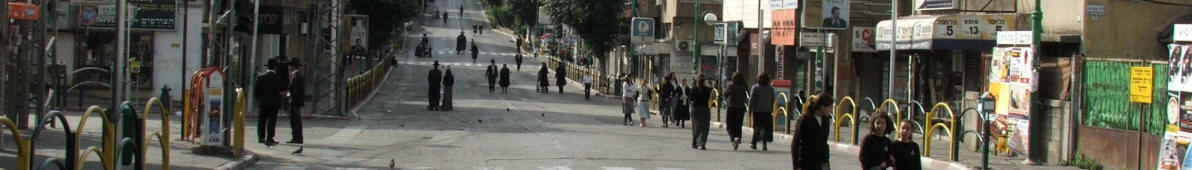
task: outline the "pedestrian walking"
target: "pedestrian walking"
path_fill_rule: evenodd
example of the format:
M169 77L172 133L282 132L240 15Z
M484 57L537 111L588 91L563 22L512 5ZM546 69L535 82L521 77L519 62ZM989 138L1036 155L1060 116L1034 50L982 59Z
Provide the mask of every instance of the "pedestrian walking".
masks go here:
M652 91L650 88L649 83L646 79L641 79L638 86L639 88L637 94L638 94L637 101L637 111L639 115L639 127L646 127L646 121L650 116L650 108L649 103L651 99Z
M491 93L492 93L496 90L495 87L499 72L499 70L495 64L495 59L490 59L490 64L487 68L485 73L485 77L486 77L488 81L488 85L490 92Z
M482 36L484 29L484 25L482 24L477 26L479 26L479 34L481 34Z
M876 111L871 115L870 128L870 133L863 138L859 155L859 160L862 166L862 169L869 170L883 170L887 169L896 163L891 151L891 140L885 136L891 132L893 126L889 116L881 111Z
M447 24L448 18L448 12L444 11L442 17L443 15L443 23L446 24Z
M624 117L623 120L623 125L630 126L634 124L632 119L632 115L634 112L634 106L636 101L637 93L637 88L633 81L634 80L632 75L627 75L622 78L624 78L622 86L623 91L622 98L622 104Z
M590 100L592 83L593 83L593 78L591 75L587 74L585 74L583 79L584 87L585 100Z
M698 148L702 150L706 150L707 137L709 130L711 113L710 112L709 104L712 93L711 83L707 80L703 74L699 74L695 81L695 86L691 90L692 93L689 93L691 117L693 128L692 148Z
M549 93L549 91L548 68L545 62L543 62L538 73L538 81L539 83L536 89L538 93Z
M557 84L559 91L560 94L563 94L563 88L566 84L566 69L565 64L561 63L558 63L556 71L556 75L555 75Z
M300 144L304 143L303 130L300 108L304 106L306 92L305 89L305 85L304 76L300 75L299 69L304 66L299 59L293 58L289 63L289 69L292 70L290 74L288 91L286 97L290 98L290 103L289 114L292 138L292 139L286 143L296 144Z
M809 101L807 112L803 113L795 127L791 147L792 161L794 169L815 170L825 170L830 169L829 158L829 148L827 142L829 133L829 129L832 122L830 115L832 111L833 100L830 94L819 94L818 97Z
M891 149L891 153L894 158L895 164L892 166L897 170L922 170L919 145L912 140L913 130L913 122L909 119L901 121L898 129L899 133L897 141L892 144Z
M751 149L756 150L759 142L762 144L762 151L768 151L767 143L773 140L773 132L772 115L775 99L774 88L770 85L771 79L766 72L761 72L757 78L758 82L751 87L749 105L752 112L753 124L754 132L750 147Z
M675 91L671 97L676 100L672 104L674 109L672 117L672 121L676 124L681 128L686 128L685 121L689 120L690 111L689 104L690 100L688 95L692 92L690 86L687 85L687 79L682 79L677 85Z
M461 31L459 35L458 37L457 35L457 50L456 48L457 54L461 54L465 49L468 41L467 40L466 36L465 36L463 31Z
M748 89L744 78L740 72L734 72L727 90L724 95L728 97L726 102L728 107L727 112L727 126L726 128L729 135L733 150L737 150L741 142L743 121L744 121L744 115L746 111L746 104L748 100Z
M474 64L478 58L478 56L479 52L478 47L475 42L476 41L472 41L471 46L471 56Z
M499 81L502 91L502 93L505 94L508 92L508 88L510 85L510 76L511 72L507 65L503 63L500 73L499 78L500 76L500 83Z
M428 110L439 110L440 94L442 79L442 73L439 67L439 63L436 59L433 64L433 68L429 72L427 76L428 84L429 99L428 106Z
M445 111L449 111L453 110L453 93L454 77L450 66L448 66L443 77L443 82L442 80L443 88L443 94L442 101L440 105L440 110Z
M515 62L517 69L518 72L520 72L520 68L523 62L523 57L521 53L520 52L516 52L515 55Z
M258 142L271 147L279 143L273 140L276 125L277 113L282 104L282 95L284 86L280 85L286 81L275 71L280 66L276 59L269 59L266 66L268 68L264 74L257 76L254 91L254 98L258 101L260 110L258 118Z
M663 84L660 88L658 97L660 98L659 108L663 123L662 127L666 128L672 123L673 115L673 107L672 103L674 102L673 94L675 91L674 73L672 72L663 78Z

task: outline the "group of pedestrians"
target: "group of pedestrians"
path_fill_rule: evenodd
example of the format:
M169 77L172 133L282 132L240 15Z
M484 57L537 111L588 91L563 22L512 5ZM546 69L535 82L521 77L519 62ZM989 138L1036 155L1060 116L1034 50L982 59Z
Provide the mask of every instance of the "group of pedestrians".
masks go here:
M502 94L508 93L508 88L510 85L510 80L511 72L507 64L503 64L501 68L498 69L495 62L495 59L490 59L491 64L487 67L485 75L488 81L488 85L490 93L494 93L496 90L496 86L499 82L501 89Z
M548 74L549 74L548 70L549 68L544 61L538 72L538 86L536 87L536 91L542 93L549 93L550 81ZM556 85L560 94L564 93L563 90L567 82L566 77L566 70L564 64L559 64L556 68L555 79Z
M300 108L304 106L305 96L305 84L304 79L298 70L304 65L297 59L288 59L283 56L279 56L267 61L266 70L263 74L257 76L254 85L254 97L259 104L260 110L258 120L258 142L271 147L279 143L274 140L278 110L284 108L288 109L290 122L292 133L292 139L286 143L296 144L300 144L304 143L303 138Z
M436 59L432 65L434 67L429 71L427 79L429 87L428 96L429 102L427 110L448 111L454 110L452 99L453 93L454 77L450 67L447 67L445 73L439 69L440 64Z

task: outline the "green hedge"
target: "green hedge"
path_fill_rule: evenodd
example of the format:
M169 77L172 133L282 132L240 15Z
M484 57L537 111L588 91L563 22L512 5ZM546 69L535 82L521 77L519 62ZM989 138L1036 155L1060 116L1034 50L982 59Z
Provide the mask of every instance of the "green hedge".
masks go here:
M1146 130L1149 134L1162 135L1166 121L1166 102L1169 98L1166 85L1168 81L1167 72L1169 67L1165 64L1146 64L1154 68L1152 102L1149 106L1149 110L1145 110L1138 104L1129 102L1130 67L1140 63L1113 62L1103 61L1086 61L1084 68L1083 94L1084 110L1082 123L1087 126L1129 130L1138 130L1140 113L1149 114Z

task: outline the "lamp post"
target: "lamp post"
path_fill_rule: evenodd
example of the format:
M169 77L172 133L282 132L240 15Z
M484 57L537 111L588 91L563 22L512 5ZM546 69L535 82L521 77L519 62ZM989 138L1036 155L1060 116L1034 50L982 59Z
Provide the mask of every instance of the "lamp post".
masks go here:
M694 18L693 28L694 36L693 52L692 54L694 62L696 63L695 68L697 74L702 74L702 61L700 58L700 51L701 51L700 47L698 23L702 22L700 21L702 17L691 17ZM700 13L700 8L701 0L696 0L694 6L694 10L693 14L697 14ZM697 82L696 84L703 83L701 82Z
M728 42L722 42L720 50L718 52L717 67L720 77L723 77L725 73L724 67L724 53L726 46L724 44ZM708 26L713 26L717 23L719 23L717 15L711 12L709 12L702 16L704 21ZM722 79L717 79L717 84L723 84ZM696 51L697 55L701 51ZM722 41L727 41L727 39L723 39ZM728 29L727 28L722 29Z

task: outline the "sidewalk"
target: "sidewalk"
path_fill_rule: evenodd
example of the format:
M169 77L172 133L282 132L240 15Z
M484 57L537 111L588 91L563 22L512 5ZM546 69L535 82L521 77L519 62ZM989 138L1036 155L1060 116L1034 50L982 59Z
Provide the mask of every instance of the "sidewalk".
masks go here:
M591 92L593 96L598 97L603 97L611 99L620 99L621 96L617 95L610 95L595 89L594 86ZM493 29L493 31L507 36L513 39L517 39L518 37L512 33L512 31L502 27L503 28L499 28ZM545 58L540 58L528 57L532 55L528 55L526 56L528 60L533 60L538 62L542 62L555 57L548 54L541 54L540 56ZM583 82L570 79L572 78L566 78L569 86L579 87L581 90L584 86ZM528 53L532 54L532 52L519 49L518 53L523 53L523 55ZM554 75L556 73L554 68L548 69L549 74ZM553 76L550 77L553 78Z
M961 170L980 169L982 162L982 152L975 152L964 147L966 143L961 143L958 149L958 162L947 161L948 157L949 142L946 138L934 137L932 140L931 156L922 157L921 162L924 169L940 169ZM1027 165L1022 164L1024 157L1008 157L991 154L989 157L989 169L996 169L1040 170L1077 170L1080 168L1068 166L1049 166ZM835 141L836 129L832 129L829 138L829 145L834 150L859 153L860 146L850 144L852 136L852 128L846 125L839 128L840 141ZM790 144L793 136L782 131L776 130L773 135L776 143ZM742 138L747 139L751 137L754 131L752 127L742 127ZM858 128L859 138L863 138L868 133L868 126L863 125ZM914 134L913 138L920 147L924 146L923 138L922 134ZM726 128L726 123L714 121L710 124L714 128L722 129ZM714 109L712 114L716 114Z
M169 157L171 169L212 169L239 158L232 156L231 152L208 155L196 153L198 144L180 140L181 125L178 116L171 116L169 118L170 129L169 142ZM35 166L39 166L45 159L52 158L64 159L66 138L60 123L57 128L45 128L36 140L32 142L36 152L33 161ZM97 114L93 114L88 121L83 129L78 150L82 150L92 146L101 147L102 137L102 118ZM15 169L17 151L13 149L16 145L8 132L6 128L3 136L4 143L0 150L0 169L8 168ZM163 157L159 141L152 139L148 145L146 156L146 169L162 169ZM151 133L161 129L161 114L153 113L146 118L146 133ZM82 117L82 112L63 112L73 131L79 129L78 124ZM102 167L99 157L92 154L87 157L86 163L82 165L83 169L98 169ZM30 137L33 130L21 130L21 135L26 139Z

